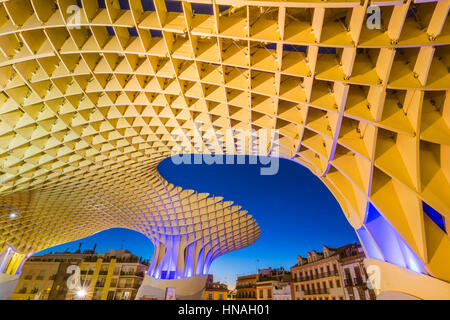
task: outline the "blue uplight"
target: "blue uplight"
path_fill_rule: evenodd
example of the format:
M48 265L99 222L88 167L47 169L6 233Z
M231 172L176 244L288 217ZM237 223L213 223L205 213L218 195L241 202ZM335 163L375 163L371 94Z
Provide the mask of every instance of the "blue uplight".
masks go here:
M433 222L444 232L447 233L443 216L437 211L426 203L424 202L422 202L423 209L424 213L426 213L428 217L430 217Z
M359 228L358 234L363 242L369 254L378 259L380 258L380 254L375 250L376 246L380 249L385 261L419 273L423 273L424 264L409 246L402 237L380 213L372 203L368 203L365 221L365 227L367 234ZM375 242L376 243L371 243L370 234Z
M367 231L363 225L360 229L356 230L357 233L365 249L367 257L380 260L384 260L379 248L378 248L376 244L370 235Z

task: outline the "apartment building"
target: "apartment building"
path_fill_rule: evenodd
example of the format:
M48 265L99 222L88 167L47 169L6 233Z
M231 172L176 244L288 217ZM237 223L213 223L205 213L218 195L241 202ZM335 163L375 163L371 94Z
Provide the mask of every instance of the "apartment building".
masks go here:
M364 266L363 261L365 258L365 254L361 246L351 246L341 253L340 265L341 273L343 276L344 291L346 300L375 300L376 298L375 292L367 287L368 276Z
M80 248L76 253L65 252L32 257L23 265L21 277L11 299L16 300L29 300L33 299L46 300L70 300L75 299L98 300L130 300L134 298L148 268L148 261L143 261L129 251L122 249L112 249L105 253L95 253L95 248L91 250L85 250L82 254ZM73 274L67 272L70 265L78 266L80 270L80 282L85 294L81 297L77 295L77 289L70 289L67 285L67 280Z
M202 298L202 300L228 300L229 296L229 292L228 287L227 285L219 282L214 282L213 279L213 275L208 275L208 277L205 288Z
M256 294L256 283L258 276L257 274L252 274L250 275L240 276L237 278L236 287L236 300L255 300L257 299Z
M149 266L138 260L140 259L127 250L119 249L114 249L104 253L90 256L83 259L80 264L81 274L81 281L82 287L86 289L86 300L134 300L137 292L143 280L145 274ZM74 299L75 292L71 291L66 298Z
M76 253L67 252L61 253L47 254L40 256L34 256L28 259L23 265L21 275L15 290L10 298L12 300L65 300L68 291L67 280L70 275L66 272L70 265L78 265L84 257L88 255L87 253L82 253L78 250Z
M258 270L258 275L256 283L257 299L260 300L291 300L291 289L290 285L291 277L291 273L283 269L285 268L278 268L276 269L269 268Z
M360 245L355 243L336 248L329 248L323 245L322 252L312 251L307 253L306 259L298 255L297 264L291 267L292 277L291 290L293 300L337 300L360 299L375 299L375 294L368 289L366 285L367 277L362 262L365 256L363 251Z

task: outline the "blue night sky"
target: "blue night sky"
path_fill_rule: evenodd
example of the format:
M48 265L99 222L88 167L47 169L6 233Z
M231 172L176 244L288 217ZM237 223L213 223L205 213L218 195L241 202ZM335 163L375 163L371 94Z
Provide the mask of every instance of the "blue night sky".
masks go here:
M322 182L306 168L288 160L280 159L280 167L277 175L267 176L260 176L260 165L174 165L169 157L159 165L160 174L170 182L183 188L206 192L233 201L255 217L261 228L261 235L258 241L249 247L223 255L214 261L210 270L216 281L222 281L233 287L237 275L255 273L258 268L283 266L288 269L295 264L297 255L306 256L307 252L314 249L319 251L325 243L328 247L337 247L358 240L356 234L347 221L338 203ZM72 251L76 250L81 240L83 249L91 249L97 242L97 252L104 252L112 248L125 248L139 256L150 259L153 253L153 246L145 236L131 230L121 229L111 229L96 234L88 238L47 249L41 253L53 252Z

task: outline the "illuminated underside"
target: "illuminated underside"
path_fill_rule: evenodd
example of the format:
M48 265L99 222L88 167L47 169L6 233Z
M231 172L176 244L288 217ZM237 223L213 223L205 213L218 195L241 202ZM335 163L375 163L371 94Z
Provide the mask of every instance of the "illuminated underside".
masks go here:
M12 0L0 2L0 147L1 197L6 213L0 219L0 242L3 249L11 247L17 254L4 253L5 273L15 273L24 255L114 227L126 227L146 234L159 248L153 261L152 275L156 277L186 277L207 272L210 260L225 252L250 245L260 233L255 221L237 207L174 187L162 179L155 169L159 161L173 154L175 145L193 153L199 152L193 145L174 138L173 131L186 130L188 138L194 137L195 123L201 123L200 133L214 129L222 134L203 140L202 153L214 150L235 154L240 146L222 147L226 130L279 130L280 156L305 165L324 182L339 202L348 220L356 230L369 256L450 282L450 241L448 234L450 211L450 46L449 1L388 1L378 2L343 0L266 1L216 0L209 5L186 2L166 6L164 1L106 1L82 0ZM369 4L380 4L382 17L380 29L367 29L366 11ZM79 28L67 25L68 18L73 22L74 5L82 5ZM9 212L18 212L18 217L10 219ZM270 152L274 144L263 145Z

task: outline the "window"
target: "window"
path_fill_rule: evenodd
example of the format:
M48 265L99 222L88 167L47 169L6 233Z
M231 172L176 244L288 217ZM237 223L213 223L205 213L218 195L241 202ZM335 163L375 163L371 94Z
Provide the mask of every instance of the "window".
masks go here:
M361 278L361 274L360 270L358 266L354 266L354 268L355 274L357 278Z
M219 293L219 300L224 300L224 296L223 293Z
M362 288L358 288L358 293L361 301L362 300L366 300L365 290Z
M108 293L107 300L113 300L114 298L114 296L115 292L113 291L109 291Z
M295 291L298 292L299 291L299 287L297 284L295 287Z
M332 288L333 288L333 281L330 280L329 283L329 287Z
M341 287L340 282L340 280L336 280L336 287L339 288Z
M42 271L42 269L39 273L39 274L36 279L37 280L44 280L45 271Z
M272 289L268 289L268 298L271 299L272 297Z
M213 293L212 292L208 292L208 300L213 300Z
M259 298L264 298L264 293L263 295L264 291L265 290L259 290Z

